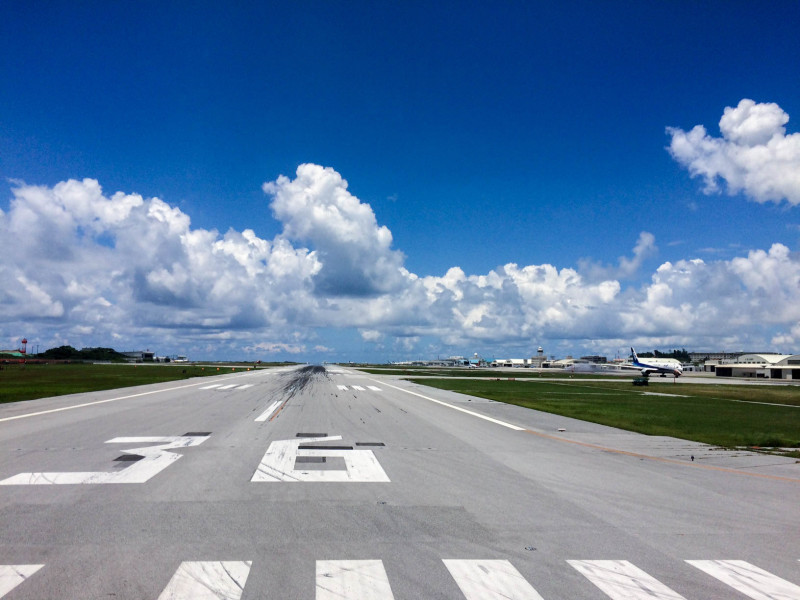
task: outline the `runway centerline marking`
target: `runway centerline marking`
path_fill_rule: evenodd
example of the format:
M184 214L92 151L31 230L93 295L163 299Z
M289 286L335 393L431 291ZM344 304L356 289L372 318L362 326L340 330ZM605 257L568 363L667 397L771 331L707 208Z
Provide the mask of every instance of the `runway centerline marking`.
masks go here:
M281 403L281 400L276 400L258 417L254 420L257 422L263 422L268 420L273 414L277 409Z

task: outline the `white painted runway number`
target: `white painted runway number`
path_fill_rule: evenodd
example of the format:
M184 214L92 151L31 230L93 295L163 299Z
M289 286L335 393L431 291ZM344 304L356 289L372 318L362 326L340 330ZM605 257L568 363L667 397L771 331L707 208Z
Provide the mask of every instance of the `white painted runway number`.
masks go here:
M275 441L271 443L251 480L253 482L391 482L371 450L363 450L345 449L341 447L327 448L323 446L312 448L300 448L300 446L313 446L318 443L342 440L341 436L325 436L327 437L301 438ZM314 469L314 464L324 464L328 467L333 466L325 461L339 459L342 469Z
M196 435L189 434L182 436L152 437L119 437L105 442L111 444L159 444L154 446L148 446L122 450L123 454L143 457L127 468L114 472L56 472L22 473L0 481L0 485L43 485L66 484L144 483L179 459L181 455L168 451L198 445L207 440L210 434Z

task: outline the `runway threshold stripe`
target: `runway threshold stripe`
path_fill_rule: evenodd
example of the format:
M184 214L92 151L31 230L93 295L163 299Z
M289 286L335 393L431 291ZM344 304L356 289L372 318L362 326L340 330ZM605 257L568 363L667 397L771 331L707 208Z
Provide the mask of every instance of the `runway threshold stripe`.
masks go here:
M382 560L322 560L316 562L316 600L339 600L343 599L364 600L393 600L394 598Z
M252 563L251 561L230 561L226 562L210 561L200 562L183 562L157 600L237 600L241 598Z
M508 560L465 560L445 559L443 562L467 600L542 600L541 596L522 576Z
M43 564L27 564L25 565L0 565L0 599L26 580L44 566Z
M347 391L347 386L343 385L337 385L338 390L341 391Z
M229 385L224 385L217 388L219 390L225 390L233 388L238 386L240 384L227 384Z
M521 427L469 410L426 396L422 394L384 382L375 381L378 383L405 393L416 396L435 403L472 416L491 422L516 431L525 431L525 428Z
M788 600L800 598L800 587L747 562L739 560L686 560L687 563L699 569L754 600Z
M222 385L221 383L217 383L217 384L208 385L208 386L201 387L198 389L205 390L216 388Z
M277 409L280 404L280 401L275 401L266 409L267 410L254 420L257 422L263 422L268 420Z
M352 387L354 390L361 391L365 391L365 388L361 386L356 385L352 385Z
M380 388L376 386L367 386L367 388L373 391L381 391L381 388Z
M614 600L686 600L683 596L675 592L628 561L622 560L568 560L567 562L607 595Z
M240 385L237 389L241 390L249 388L254 386L256 384L246 384L244 385Z

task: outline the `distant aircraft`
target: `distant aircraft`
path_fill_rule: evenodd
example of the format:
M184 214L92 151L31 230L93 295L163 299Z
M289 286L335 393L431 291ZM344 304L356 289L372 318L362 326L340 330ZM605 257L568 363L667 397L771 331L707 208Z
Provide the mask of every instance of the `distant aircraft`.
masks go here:
M643 376L646 377L653 373L660 373L662 377L671 374L675 377L682 375L682 366L678 360L671 358L647 358L645 362L640 361L634 349L631 346L631 350L633 357L633 365L641 370Z

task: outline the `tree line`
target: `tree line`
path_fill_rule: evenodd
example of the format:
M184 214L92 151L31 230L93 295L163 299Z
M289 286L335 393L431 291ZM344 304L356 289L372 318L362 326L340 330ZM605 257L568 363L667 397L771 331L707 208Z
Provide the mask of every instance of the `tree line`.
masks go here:
M125 359L125 356L111 348L104 348L100 347L92 348L84 348L79 350L67 345L49 349L35 356L39 358L58 360L84 360L107 361L121 361Z
M691 362L691 358L689 353L685 348L680 350L673 350L670 352L663 352L656 350L649 352L637 353L640 358L673 358L678 360L683 364Z

